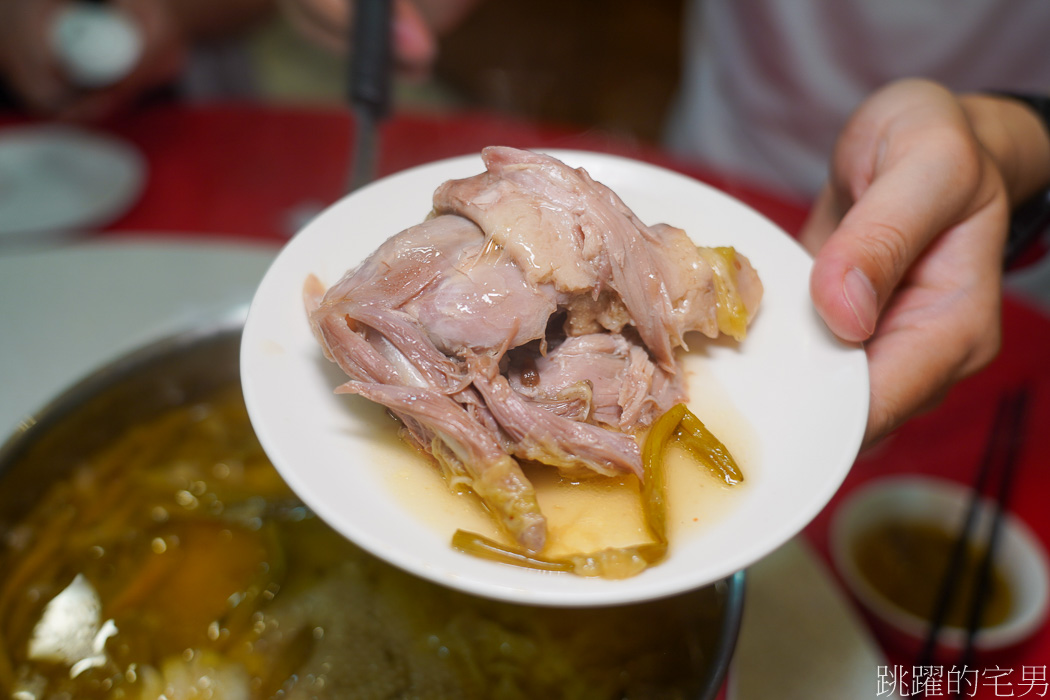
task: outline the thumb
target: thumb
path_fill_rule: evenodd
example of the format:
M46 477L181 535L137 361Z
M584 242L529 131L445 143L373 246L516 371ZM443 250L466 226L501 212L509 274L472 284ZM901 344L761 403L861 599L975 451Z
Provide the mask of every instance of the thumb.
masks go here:
M810 279L810 291L816 309L830 329L839 337L850 342L864 341L874 333L880 312L912 265L938 234L952 225L964 203L961 198L969 188L961 187L919 154L913 158L905 158L878 174L850 208L816 255Z

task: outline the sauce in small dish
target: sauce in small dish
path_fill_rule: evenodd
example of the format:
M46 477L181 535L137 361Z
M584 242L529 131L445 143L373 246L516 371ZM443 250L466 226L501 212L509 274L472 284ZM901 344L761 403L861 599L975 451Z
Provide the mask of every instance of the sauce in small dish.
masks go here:
M919 476L882 478L852 494L837 510L831 528L831 549L834 565L852 593L877 624L882 635L909 651L917 651L923 644L957 532L965 516L971 491L959 483ZM1046 617L1050 588L1046 553L1024 523L1009 513L1004 519L981 625L975 640L975 651L985 652L1018 644L1037 629ZM972 542L968 548L957 590L936 644L938 656L959 650L964 646L968 614L982 549ZM983 542L991 522L991 502L984 501L979 509L973 540Z

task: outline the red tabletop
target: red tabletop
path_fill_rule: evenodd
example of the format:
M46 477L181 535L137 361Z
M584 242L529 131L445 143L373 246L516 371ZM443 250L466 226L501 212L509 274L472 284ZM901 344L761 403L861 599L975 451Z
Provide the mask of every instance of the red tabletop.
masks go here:
M204 108L153 107L111 122L106 128L138 145L148 158L151 175L138 205L107 229L106 234L164 230L196 235L220 235L278 241L287 240L290 220L301 208L329 204L343 194L346 185L353 123L347 111L328 109L266 109L246 104ZM581 149L615 153L672 167L717 186L760 210L790 231L800 226L806 212L799 203L787 202L671 159L661 151L611 136L555 127L544 127L483 114L457 114L454 118L402 116L381 126L380 174L387 174L434 160L476 152L488 145Z
M186 236L220 236L278 243L286 240L297 214L332 202L344 192L353 123L346 111L331 109L275 109L249 105L186 107L161 104L119 119L104 128L138 145L149 162L149 179L140 202L97 236L111 237L173 231ZM1013 509L1032 528L1046 547L1050 533L1050 510L1045 504L1050 491L1050 432L1042 429L1050 417L1050 364L1050 318L1014 298L1003 303L1003 342L1000 356L989 368L956 386L935 410L916 418L874 448L861 455L835 499L804 533L826 558L828 522L836 505L855 488L878 476L902 473L930 474L970 482L988 436L998 397L1009 388L1023 384L1032 389L1031 424L1023 449ZM760 211L789 232L796 233L806 217L806 203L789 201L677 160L657 149L604 134L528 124L481 114L457 114L453 117L400 116L382 127L380 166L382 175L440 158L474 152L488 145L596 150L624 155L670 167L719 187ZM1031 683L1044 675L1050 655L1050 632L1045 627L1027 643L993 659L982 660L990 675L968 697L1045 696L1047 683ZM887 645L888 663L910 673L911 660ZM990 673L995 667L1009 671L994 685ZM872 669L873 694L877 671Z
M1028 525L1045 548L1050 540L1050 509L1046 508L1050 485L1050 433L1044 429L1050 416L1050 369L1050 323L1045 313L1009 296L1003 301L1003 344L999 356L987 369L956 385L936 408L911 420L880 443L861 454L837 495L805 532L824 557L828 557L828 528L837 505L858 487L880 476L918 473L972 483L989 438L999 397L1012 388L1027 386L1031 392L1030 414L1019 458L1011 504L1012 511ZM1044 625L1031 639L1016 648L977 661L982 673L979 692L965 697L1045 697L1047 690L1046 666L1050 658L1050 626ZM914 659L891 644L884 647L897 674L911 675ZM1009 672L1001 677L995 669L1005 669Z

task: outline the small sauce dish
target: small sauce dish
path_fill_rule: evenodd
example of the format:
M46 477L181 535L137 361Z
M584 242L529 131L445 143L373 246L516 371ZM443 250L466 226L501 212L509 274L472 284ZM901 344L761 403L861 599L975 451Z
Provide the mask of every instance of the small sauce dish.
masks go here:
M923 645L955 535L964 522L972 491L968 486L946 480L920 476L880 478L848 497L834 513L830 533L831 560L846 586L868 614L881 637L908 653L918 653ZM1039 628L1046 617L1050 600L1050 571L1045 550L1030 529L1014 515L1007 513L1002 522L983 623L973 642L977 655L1002 650L1020 644ZM994 504L986 498L980 502L963 576L957 586L956 601L938 635L934 654L939 658L956 657L965 645L967 612L973 579L982 550L975 544L985 542L991 526Z

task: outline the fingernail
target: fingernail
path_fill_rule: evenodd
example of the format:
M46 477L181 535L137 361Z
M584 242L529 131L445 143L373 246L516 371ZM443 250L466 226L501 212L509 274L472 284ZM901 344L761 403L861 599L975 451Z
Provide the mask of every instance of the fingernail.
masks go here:
M865 333L869 335L874 332L878 312L876 292L871 282L865 274L857 268L850 268L844 277L843 290L845 298L854 314L857 321Z

